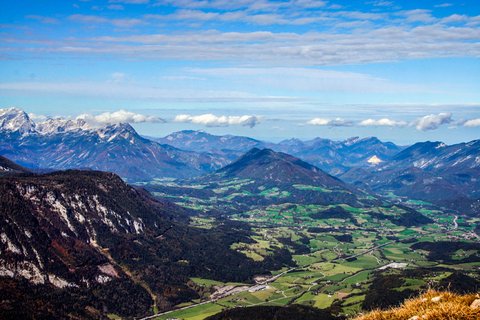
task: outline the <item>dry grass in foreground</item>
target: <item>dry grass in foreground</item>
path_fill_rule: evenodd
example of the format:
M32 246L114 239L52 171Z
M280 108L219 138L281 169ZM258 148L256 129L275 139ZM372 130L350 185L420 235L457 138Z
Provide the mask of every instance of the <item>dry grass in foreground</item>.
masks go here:
M353 320L480 320L480 295L476 294L460 295L449 292L443 292L431 290L416 298L407 300L400 306L386 310L376 310L359 316Z

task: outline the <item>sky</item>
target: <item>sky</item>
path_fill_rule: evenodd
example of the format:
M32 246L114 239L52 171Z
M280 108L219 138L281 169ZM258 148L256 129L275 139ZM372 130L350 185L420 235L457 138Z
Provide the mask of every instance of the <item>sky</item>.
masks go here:
M36 116L88 117L106 122L129 121L142 135L163 136L174 131L189 129L202 130L216 134L244 135L272 141L293 137L303 139L321 137L339 140L354 136L374 136L401 144L430 140L452 143L480 139L480 6L477 0L434 1L424 0L411 1L227 0L79 0L75 1L24 0L20 1L3 1L0 16L0 108L18 107Z

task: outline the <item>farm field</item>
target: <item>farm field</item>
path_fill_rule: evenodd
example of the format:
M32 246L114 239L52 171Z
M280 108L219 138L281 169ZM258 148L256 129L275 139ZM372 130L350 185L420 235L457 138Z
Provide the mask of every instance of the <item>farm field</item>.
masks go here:
M473 231L476 220L465 216L460 219L453 214L422 201L411 200L401 201L392 194L386 201L375 198L376 203L361 203L357 206L344 203L332 205L303 202L291 202L291 188L260 186L252 189L253 181L232 179L214 185L178 185L168 180L168 188L155 196L164 197L171 188L189 189L188 196L175 192L170 192L167 198L182 206L194 210L195 214L190 221L191 226L202 228L212 228L223 219L247 223L253 231L251 241L232 243L231 248L256 261L262 261L280 247L289 250L296 265L293 269L270 270L272 275L281 275L258 286L253 283L234 284L206 279L195 278L191 280L204 288L206 293L188 309L170 312L156 319L203 319L226 308L268 305L280 306L292 304L301 304L323 309L328 308L344 315L353 315L365 308L365 304L380 282L392 276L402 280L390 290L406 293L419 291L434 283L439 283L456 272L478 279L480 264L479 251L471 248L452 250L448 256L442 256L425 244L441 242L477 245L478 240ZM293 185L294 190L330 194L339 191L306 185ZM238 291L212 300L212 295L226 286L236 287ZM410 216L409 207L426 219L424 223L418 223ZM160 182L156 181L154 191L158 188ZM206 191L213 189L214 197ZM403 215L408 218L399 220Z

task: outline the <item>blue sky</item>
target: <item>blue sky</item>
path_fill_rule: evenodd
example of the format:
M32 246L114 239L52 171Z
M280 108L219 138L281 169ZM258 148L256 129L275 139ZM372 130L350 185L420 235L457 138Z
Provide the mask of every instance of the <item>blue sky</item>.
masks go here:
M148 0L48 1L4 1L0 15L0 107L16 106L36 115L75 117L84 113L95 115L123 110L147 116L133 124L142 134L157 136L184 129L200 129L219 134L240 134L270 140L294 137L306 139L318 136L339 139L355 136L375 136L400 143L428 140L440 140L450 143L480 138L480 7L477 0L455 1L393 1L235 0ZM161 117L164 121L149 121Z

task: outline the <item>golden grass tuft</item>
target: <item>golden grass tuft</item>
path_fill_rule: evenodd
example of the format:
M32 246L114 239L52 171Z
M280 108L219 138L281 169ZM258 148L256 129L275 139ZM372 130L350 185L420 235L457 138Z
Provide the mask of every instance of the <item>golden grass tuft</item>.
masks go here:
M407 320L411 319L426 320L480 320L480 308L472 309L471 305L473 301L480 298L479 294L458 295L450 292L430 290L416 298L407 300L401 306L385 310L376 310L363 315L358 316L353 320Z

